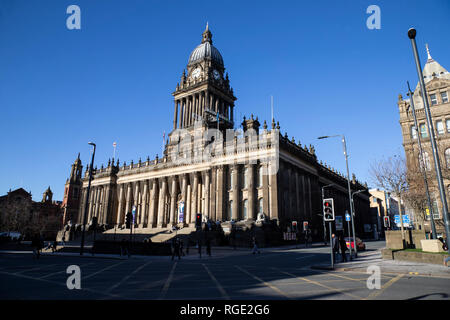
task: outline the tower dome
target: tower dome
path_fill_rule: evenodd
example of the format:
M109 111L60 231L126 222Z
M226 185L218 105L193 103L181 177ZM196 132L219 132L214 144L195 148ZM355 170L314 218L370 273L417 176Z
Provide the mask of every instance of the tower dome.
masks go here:
M206 59L210 59L214 62L223 67L224 66L223 59L220 53L217 48L212 45L212 33L210 32L208 24L207 24L206 28L202 35L202 43L195 48L190 55L188 63L188 66L194 64L198 62Z

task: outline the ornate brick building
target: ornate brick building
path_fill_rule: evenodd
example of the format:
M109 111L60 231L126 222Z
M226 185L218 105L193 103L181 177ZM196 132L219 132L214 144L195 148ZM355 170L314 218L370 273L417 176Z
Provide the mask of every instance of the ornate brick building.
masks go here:
M348 208L347 180L339 173L318 161L313 146L306 147L285 136L280 135L280 126L272 119L269 126L264 120L262 127L257 117L252 116L242 122L242 128L236 129L234 111L236 98L233 93L221 54L213 44L211 33L208 26L203 33L201 43L191 53L187 66L174 92L174 112L173 129L170 133L162 157L143 161L127 163L112 158L106 165L94 170L88 206L88 222L96 215L99 222L110 228L114 226L124 226L126 213L136 206L136 226L138 232L175 225L193 226L196 213L202 213L203 218L228 224L233 219L237 224L253 224L257 221L271 221L282 229L290 225L292 221L308 221L316 238L323 238L321 187L330 184L335 186L325 189L325 196L335 198L336 214L343 215ZM361 185L355 178L351 182L353 190L366 190L355 197L358 233L362 236L364 219L369 220L369 194L366 186ZM73 217L75 223L81 224L84 211L88 181L88 167L82 180L82 194L77 217ZM73 209L68 205L66 211Z
M434 168L434 163L429 134L426 123L426 117L419 84L418 82L413 94L414 104L419 128L415 128L410 99L403 99L402 95L399 95L398 104L400 116L400 125L402 130L403 142L406 158L408 173L418 172L419 168L425 168L427 174L437 233L440 234L444 231L444 226L442 212L442 206L439 194ZM434 133L441 162L444 183L448 198L450 195L450 104L449 100L450 86L450 73L435 60L431 56L430 52L427 45L427 60L423 70L424 81L428 95L428 101L435 131ZM428 233L430 228L430 216L421 210L415 208L415 223L417 227L423 226ZM423 151L424 164L420 165L419 160L418 135L420 135ZM424 189L423 185L419 184L418 188Z

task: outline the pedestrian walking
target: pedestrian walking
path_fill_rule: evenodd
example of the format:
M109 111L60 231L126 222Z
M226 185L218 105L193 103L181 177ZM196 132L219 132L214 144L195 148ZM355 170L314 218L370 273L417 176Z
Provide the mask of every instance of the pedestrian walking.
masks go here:
M32 240L33 258L39 259L40 255L40 248L41 244L39 235L37 234L35 234L32 239Z
M339 252L339 244L338 239L337 239L335 234L333 232L332 236L332 240L333 256L333 261L336 261L336 257Z
M180 243L178 239L174 238L172 241L172 261L173 261L175 256L178 256L179 261L181 259L180 252Z
M120 247L120 255L123 256L127 255L129 258L128 246L127 241L124 239L122 239Z
M260 250L259 250L257 241L255 236L253 236L252 239L253 248L252 250L252 254L255 254L257 252L259 254L260 254Z
M346 251L347 251L347 247L346 242L341 234L340 236L339 234L339 244L341 252L342 258L342 262L347 262Z

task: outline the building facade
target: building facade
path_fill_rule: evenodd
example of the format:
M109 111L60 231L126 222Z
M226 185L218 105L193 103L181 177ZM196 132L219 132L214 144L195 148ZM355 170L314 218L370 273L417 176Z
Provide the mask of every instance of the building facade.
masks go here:
M427 128L426 117L419 84L418 82L412 97L405 99L400 95L397 103L400 115L400 124L402 132L404 149L406 157L406 164L409 176L416 177L417 183L411 184L411 188L421 189L416 193L423 193L421 199L425 200L424 186L421 171L426 171L436 228L437 234L443 234L444 228L442 205L439 194L430 140L430 134ZM427 60L423 70L423 75L428 97L428 101L435 132L433 132L436 140L447 198L450 194L450 104L449 100L450 88L450 73L435 60L433 59L427 45ZM414 210L415 222L420 228L424 227L426 232L430 232L430 210L424 207L417 206ZM411 98L413 99L419 129L415 127L411 105ZM423 165L419 161L419 153L418 140L420 136L423 152Z
M126 214L135 208L136 215L135 224L138 229L168 228L174 225L193 226L196 213L201 213L204 219L223 222L250 223L258 221L271 221L281 229L287 228L294 221L308 221L315 237L322 238L324 231L322 217L322 186L334 185L325 189L325 196L335 198L336 214L342 215L349 208L347 180L339 173L318 160L313 146L302 146L301 143L280 134L280 124L273 119L262 124L252 115L241 123L235 123L234 111L236 99L221 54L213 44L211 33L208 26L202 35L202 41L192 52L188 61L187 70L183 72L174 92L174 111L173 130L169 133L163 156L129 163L121 163L115 159L108 161L107 165L93 171L87 214L87 224L95 217L107 228L124 225ZM370 213L368 188L354 179L350 182L354 190L365 190L355 196L356 217L358 233L364 234L362 225ZM81 194L77 217L73 217L73 223L82 224L87 191L89 166L82 180ZM69 204L66 210L73 210Z

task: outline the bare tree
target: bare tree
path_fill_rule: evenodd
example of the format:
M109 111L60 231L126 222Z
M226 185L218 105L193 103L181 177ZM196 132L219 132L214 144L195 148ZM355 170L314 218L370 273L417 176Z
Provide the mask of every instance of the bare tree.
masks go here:
M369 169L369 173L374 183L379 187L391 193L399 199L399 210L403 247L406 244L403 224L402 201L403 198L408 186L407 179L406 161L401 155L395 155L388 158L372 163Z

